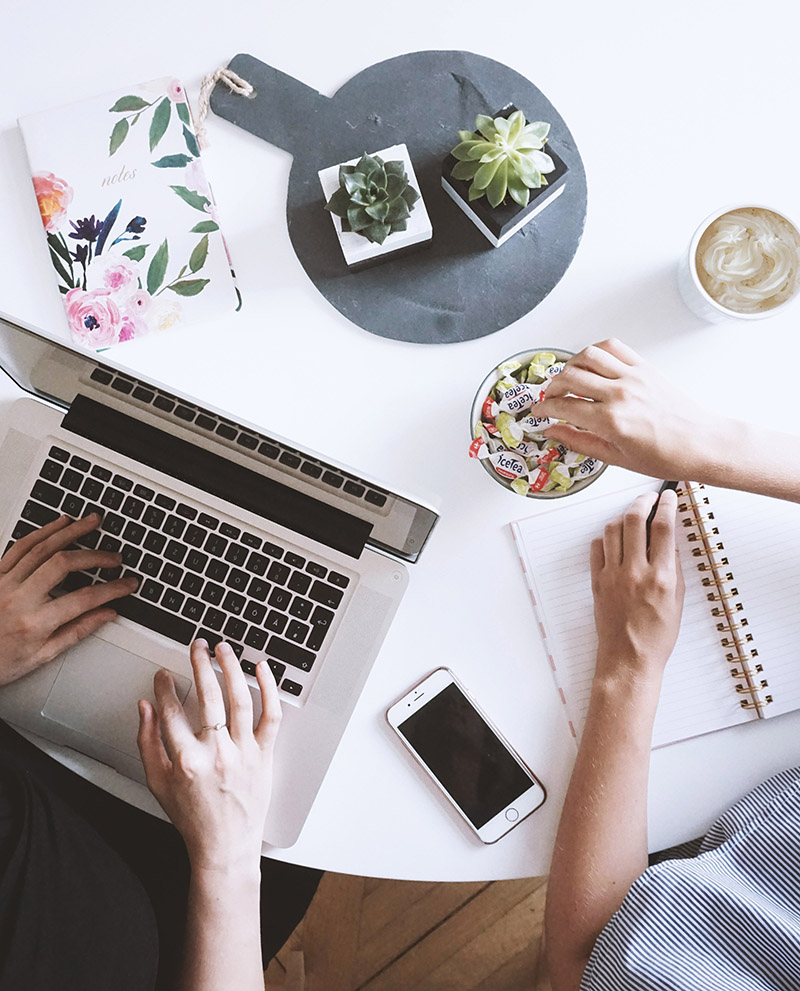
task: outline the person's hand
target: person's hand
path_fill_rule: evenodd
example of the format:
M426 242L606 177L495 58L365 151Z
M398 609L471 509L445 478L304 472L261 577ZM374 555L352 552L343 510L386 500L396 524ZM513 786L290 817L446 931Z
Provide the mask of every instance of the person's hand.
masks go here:
M621 519L611 523L606 527L602 538L595 539L591 546L591 567L595 617L599 643L596 677L605 678L640 676L658 683L678 637L684 594L684 581L676 547L676 524L677 498L674 491L668 490L661 495L651 526L649 548L647 541L646 520L655 502L656 493L639 496Z
M114 569L121 564L120 555L102 551L68 548L99 525L100 516L92 515L75 522L64 516L16 541L0 561L0 684L8 684L37 667L49 661L118 615L108 604L112 600L131 593L137 586L136 579L124 578L79 589L53 599L49 593L64 580L70 572L96 568Z
M262 835L271 795L273 750L281 716L281 706L274 678L266 661L256 664L256 675L261 693L262 713L254 731L252 699L242 669L232 648L223 642L215 647L215 656L223 672L229 711L227 722L225 701L212 666L207 642L198 639L189 648L200 709L200 727L194 731L178 698L172 676L162 669L154 679L157 713L149 702L140 700L138 742L148 786L185 841L193 869L224 872L251 868L259 863Z
M710 458L724 458L716 439L721 433L722 419L698 405L662 377L654 367L621 341L610 339L586 348L574 356L548 386L543 402L536 407L537 415L567 421L546 428L545 435L575 451L644 474L675 480L695 478L697 466Z

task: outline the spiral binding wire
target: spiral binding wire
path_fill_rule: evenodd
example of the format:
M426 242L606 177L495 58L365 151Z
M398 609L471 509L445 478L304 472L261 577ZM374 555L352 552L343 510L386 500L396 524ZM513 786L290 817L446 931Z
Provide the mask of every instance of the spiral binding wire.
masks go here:
M705 558L697 566L698 571L711 573L703 577L702 586L715 589L707 594L707 601L718 604L711 609L711 615L722 620L716 624L717 631L724 634L719 641L726 650L726 660L731 666L731 677L738 680L735 686L737 694L745 696L740 702L742 708L755 710L760 717L763 709L773 701L772 696L763 692L770 686L763 676L762 664L750 664L759 654L753 645L753 633L742 630L749 625L746 617L740 615L743 611L739 590L734 584L734 573L728 569L729 563L727 557L719 556L725 549L714 515L702 484L688 483L677 490L680 501L678 511L686 515L680 517L681 525L688 530L687 540L702 545L691 549L692 556Z

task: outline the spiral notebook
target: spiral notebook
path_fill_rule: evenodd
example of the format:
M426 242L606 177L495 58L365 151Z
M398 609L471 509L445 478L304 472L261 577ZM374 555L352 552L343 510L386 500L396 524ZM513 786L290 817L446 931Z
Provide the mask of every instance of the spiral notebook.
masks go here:
M680 634L666 670L654 728L654 748L724 728L800 708L800 505L761 496L684 482L679 488L678 543L686 584L686 595ZM541 635L573 735L579 738L588 707L597 647L589 566L589 545L607 523L619 516L638 494L657 489L659 482L652 481L612 494L586 499L511 524Z

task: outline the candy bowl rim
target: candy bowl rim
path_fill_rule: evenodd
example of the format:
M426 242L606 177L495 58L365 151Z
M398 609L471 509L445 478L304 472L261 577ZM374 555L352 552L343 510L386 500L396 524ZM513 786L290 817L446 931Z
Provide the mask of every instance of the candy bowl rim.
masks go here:
M484 377L475 394L470 413L470 440L474 439L474 433L484 401L490 388L501 378L498 372L499 366L508 362L532 357L535 353L548 352L555 354L558 360L567 360L576 353L560 347L542 346L520 351L496 363L492 370ZM608 467L608 463L604 463L602 468L593 476L576 482L565 493L556 489L545 492L527 492L524 498L543 499L560 498L574 494L585 489L598 479ZM496 483L501 485L519 499L519 495L511 486L511 481L500 477L488 462L488 459L478 459L484 469Z

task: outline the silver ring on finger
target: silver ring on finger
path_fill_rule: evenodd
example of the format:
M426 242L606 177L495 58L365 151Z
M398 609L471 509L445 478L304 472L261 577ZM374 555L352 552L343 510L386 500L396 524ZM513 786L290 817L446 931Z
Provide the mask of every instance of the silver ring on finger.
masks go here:
M210 730L214 731L218 731L226 727L227 724L225 722L221 722L216 724L203 726L201 727L201 731Z

